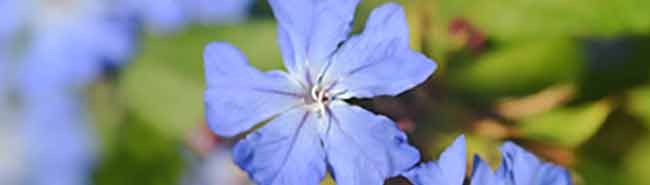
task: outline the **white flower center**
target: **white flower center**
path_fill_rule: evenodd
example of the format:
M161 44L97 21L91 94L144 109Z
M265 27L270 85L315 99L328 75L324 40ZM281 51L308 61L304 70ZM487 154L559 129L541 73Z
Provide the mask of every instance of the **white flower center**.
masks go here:
M326 88L323 88L323 86L316 84L309 89L308 96L305 97L305 104L311 109L315 111L320 111L322 115L323 114L325 113L325 108L330 101L331 100Z

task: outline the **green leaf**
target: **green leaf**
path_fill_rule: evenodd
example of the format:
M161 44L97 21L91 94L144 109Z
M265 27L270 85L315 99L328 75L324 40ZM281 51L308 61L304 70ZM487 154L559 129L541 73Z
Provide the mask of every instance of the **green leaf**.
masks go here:
M126 120L129 124L121 124L116 133L115 143L104 156L104 158L94 171L94 184L101 185L173 185L179 182L185 165L183 157L179 151L180 141L165 134L154 128L148 123L131 114L127 113Z
M455 66L454 71L449 72L450 75L451 87L458 89L464 93L474 96L483 96L483 98L493 98L501 96L520 96L535 92L543 88L555 83L575 80L583 69L584 61L579 53L577 44L569 40L545 40L543 41L536 41L518 44L514 43L503 48L487 54L476 61L471 61L463 66Z
M650 129L650 86L646 86L633 90L629 91L627 95L628 95L627 105L626 109L632 114L644 120L645 125Z
M650 14L648 10L650 6L650 1L642 0L620 0L616 1L602 0L505 0L496 2L491 0L441 0L440 4L446 15L451 18L458 16L465 17L482 29L489 35L499 40L508 40L515 39L520 40L543 37L550 38L584 36L609 36L624 33L633 33L642 34L650 32Z
M498 166L501 161L501 157L498 148L502 143L501 141L477 135L466 135L468 155L467 159L469 163L468 168L473 166L473 159L474 155L479 155L482 159L493 167ZM433 157L437 159L437 156Z
M125 115L124 107L122 103L119 99L116 87L111 81L105 80L107 81L101 81L90 87L88 95L88 110L92 113L92 117L97 128L98 134L102 143L102 148L105 149L112 147L115 143L114 143L118 128L123 123Z
M645 136L647 137L641 139L635 146L624 158L624 171L627 176L626 180L628 181L628 184L642 185L643 184L645 185L650 184L650 176L648 176L648 172L650 172L650 136Z
M143 52L136 62L147 62L160 63L168 66L181 73L194 79L202 81L203 77L203 54L204 48L208 43L215 42L224 42L229 43L242 50L249 60L251 64L263 70L276 69L282 69L281 53L276 43L276 29L275 22L271 20L258 20L256 21L234 25L229 25L209 27L197 26L190 27L186 30L177 34L165 37L158 37L151 35L147 35L144 40Z
M610 161L599 158L593 157L598 154L586 154L585 156L581 156L580 162L576 168L577 172L572 174L574 177L574 179L578 179L576 185L624 185L625 179L625 174L620 168L617 162ZM640 185L638 184L628 184L631 185Z
M166 134L180 137L187 133L187 131L203 120L202 114L203 106L203 85L200 81L191 79L182 75L172 69L161 64L141 62L130 66L124 77L120 91L126 104L127 108L143 119L148 123L153 124L155 128L160 130Z
M590 103L578 106L556 108L549 111L533 115L522 119L517 126L528 139L539 140L544 142L555 143L568 147L575 147L583 143L593 135L605 121L612 109L610 103L606 101L598 101L600 102Z

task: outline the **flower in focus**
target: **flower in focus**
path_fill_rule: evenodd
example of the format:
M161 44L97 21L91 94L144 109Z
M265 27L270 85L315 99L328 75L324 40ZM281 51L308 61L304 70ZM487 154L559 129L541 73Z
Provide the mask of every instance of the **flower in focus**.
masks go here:
M212 43L206 47L204 59L207 88L205 93L206 113L209 128L221 136L233 136L251 129L257 124L266 120L270 121L237 143L233 148L234 161L259 184L319 184L327 169L338 184L382 184L386 178L398 175L413 166L419 159L419 152L407 143L406 135L389 119L345 102L347 98L367 98L383 95L397 95L427 79L436 68L436 63L409 48L409 32L403 10L399 5L390 3L373 10L362 34L348 38L358 0L294 1L288 0L269 0L278 23L278 39L288 73L280 71L261 72L248 64L244 55L233 46L223 43Z
M494 174L489 165L484 162L477 156L475 158L471 184L474 185L571 185L572 181L569 172L565 169L559 166L541 161L537 157L511 142L507 142L501 147L502 159L502 163Z
M441 154L438 161L425 163L403 174L403 176L407 177L412 184L417 185L462 185L466 174L466 145L464 136L460 136Z

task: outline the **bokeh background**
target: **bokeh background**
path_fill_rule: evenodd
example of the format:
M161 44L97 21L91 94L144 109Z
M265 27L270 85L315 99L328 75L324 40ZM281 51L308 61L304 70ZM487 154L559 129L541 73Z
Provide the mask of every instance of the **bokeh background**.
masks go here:
M565 166L571 170L576 185L650 185L650 12L650 0L400 0L408 16L413 47L435 60L440 67L427 82L399 96L352 100L351 102L390 117L409 135L411 142L421 150L423 160L433 160L460 133L468 138L468 157L476 152L495 166L499 163L498 147L504 140L512 140L546 160ZM122 50L127 54L108 63L102 58L96 76L80 87L75 87L84 118L76 132L86 132L88 141L70 142L70 146L90 143L85 149L92 160L87 165L84 184L111 185L227 185L250 184L246 176L231 161L229 147L240 138L222 138L214 135L206 128L203 113L203 96L204 85L202 51L207 43L215 41L229 42L240 48L254 65L264 70L283 69L280 52L276 44L276 26L267 1L211 0L143 0L128 6L111 3L102 4L117 23L101 28L127 30ZM34 168L41 168L30 161L32 137L44 137L36 141L55 146L64 145L56 134L37 135L22 134L27 120L21 112L27 101L21 99L21 94L31 94L12 86L20 86L18 74L20 64L35 44L35 35L52 30L47 23L37 23L60 14L67 20L89 15L72 13L76 3L92 0L35 0L36 4L67 7L54 14L14 14L23 0L3 0L0 9L1 31L8 30L13 22L33 22L46 28L24 26L0 37L1 48L7 57L0 61L0 94L0 154L0 184L35 184L32 179L43 178ZM364 0L358 9L353 31L360 32L367 16L373 8L388 1L380 0ZM87 61L71 56L63 67L73 68ZM52 128L46 123L39 126L49 132L67 133L68 126ZM65 45L71 38L67 36L52 45ZM57 102L46 99L39 103L57 106ZM41 73L35 73L35 78L52 78ZM47 58L55 53L41 52L40 56ZM75 46L74 52L87 52ZM99 41L107 44L118 39ZM82 26L80 34L90 29ZM333 184L330 178L322 184ZM36 66L49 67L37 62Z

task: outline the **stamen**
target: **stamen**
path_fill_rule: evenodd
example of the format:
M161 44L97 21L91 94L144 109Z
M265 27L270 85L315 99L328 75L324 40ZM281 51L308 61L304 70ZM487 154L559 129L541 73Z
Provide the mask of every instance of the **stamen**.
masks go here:
M319 87L318 86L317 84L316 86L312 87L311 91L311 95L312 99L316 101L317 102L319 98L318 97L318 93L317 95L318 91L317 93Z

